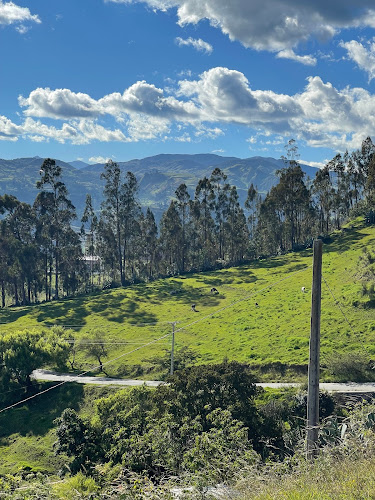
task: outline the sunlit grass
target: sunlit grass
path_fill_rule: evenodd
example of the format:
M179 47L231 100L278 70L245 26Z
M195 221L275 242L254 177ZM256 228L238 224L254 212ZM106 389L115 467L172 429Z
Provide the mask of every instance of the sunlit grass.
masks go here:
M109 345L108 359L130 352L116 363L108 365L107 372L114 376L122 365L147 364L146 360L163 355L170 347L171 322L176 321L176 349L186 345L197 354L197 363L220 362L225 358L248 362L258 366L280 362L286 365L306 366L308 358L312 269L312 250L307 250L256 262L241 267L160 280L153 282L35 306L5 309L0 312L1 331L59 324L73 326L76 338L89 337L94 330L100 330L107 342L126 342L126 345ZM332 242L323 246L323 275L350 322L351 328L335 303L325 283L322 284L321 358L324 365L324 358L334 352L359 351L365 347L371 355L375 355L375 311L360 294L361 286L356 280L357 262L364 246L375 243L375 229L358 224L334 237ZM80 355L78 359L82 369L96 362ZM131 352L141 345L163 336L166 337L153 345ZM210 290L213 285L219 290L219 295L211 295ZM196 304L197 313L191 310L191 303ZM306 293L301 292L301 286L306 287Z

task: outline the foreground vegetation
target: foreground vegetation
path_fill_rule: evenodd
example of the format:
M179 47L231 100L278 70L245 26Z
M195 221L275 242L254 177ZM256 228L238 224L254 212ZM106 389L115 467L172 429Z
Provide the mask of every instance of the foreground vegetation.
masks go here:
M304 426L306 407L306 393L291 390L268 393L254 387L252 374L247 367L232 362L220 365L188 370L170 380L171 385L156 389L136 388L111 394L108 389L101 394L98 389L71 386L58 395L58 408L53 408L53 402L40 401L11 411L8 415L16 428L27 431L28 446L13 433L8 436L8 448L3 444L1 451L0 489L2 498L23 499L139 499L148 498L152 500L182 498L189 500L206 498L273 499L279 498L300 499L373 498L375 490L375 405L360 403L343 406L327 395L321 394L320 451L318 458L311 463L304 458ZM77 409L65 409L59 418L52 420L67 404ZM55 477L59 467L63 476ZM92 407L93 398L101 396ZM42 414L48 417L38 422ZM30 421L26 425L26 412Z

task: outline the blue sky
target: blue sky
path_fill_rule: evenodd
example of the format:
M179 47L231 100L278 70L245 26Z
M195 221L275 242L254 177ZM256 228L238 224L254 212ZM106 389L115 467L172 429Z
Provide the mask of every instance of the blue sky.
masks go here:
M81 159L88 163L112 158L121 161L164 153L190 153L213 152L227 156L247 157L256 155L280 157L288 140L296 138L302 161L320 165L337 153L357 148L368 134L375 140L375 5L373 0L224 0L15 0L11 2L0 0L0 158L13 158L31 156L52 157L67 161Z

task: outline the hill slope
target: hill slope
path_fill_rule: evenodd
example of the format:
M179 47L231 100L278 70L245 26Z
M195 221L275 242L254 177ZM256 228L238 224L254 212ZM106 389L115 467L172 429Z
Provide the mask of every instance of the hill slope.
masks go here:
M307 250L248 264L241 267L156 281L149 284L143 284L37 306L14 308L0 311L1 331L55 324L72 325L77 338L92 337L94 330L99 329L107 341L121 344L108 344L109 351L107 360L129 352L129 354L107 367L110 375L130 374L128 365L141 365L140 374L158 362L151 358L166 358L170 345L171 322L176 320L176 348L189 347L196 357L195 363L221 362L225 357L260 365L271 365L278 362L287 365L306 366L308 361L312 251ZM371 356L375 356L375 310L373 304L360 294L361 286L356 280L358 258L365 245L375 245L375 227L364 227L359 223L334 238L332 243L323 245L323 276L342 307L353 328L346 321L324 282L322 288L322 335L321 350L323 363L331 353L359 351L365 346ZM94 360L80 354L81 368L87 369ZM145 348L141 345L164 336L161 340ZM211 295L210 290L213 285L219 290L219 295ZM197 313L191 310L191 303L196 303ZM301 286L306 286L306 293L301 292Z

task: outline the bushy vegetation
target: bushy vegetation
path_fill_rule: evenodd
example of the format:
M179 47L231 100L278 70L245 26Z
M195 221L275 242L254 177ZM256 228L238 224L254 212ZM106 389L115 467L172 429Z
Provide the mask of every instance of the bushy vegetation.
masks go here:
M344 409L335 407L330 396L321 395L320 452L316 461L306 461L304 453L305 394L288 389L282 392L263 392L253 386L254 379L247 367L233 362L201 368L202 384L199 380L199 371L193 369L181 372L180 378L170 379L171 384L153 391L142 387L116 393L97 400L94 411L77 412L72 409L65 410L58 419L56 451L63 452L64 477L52 480L39 472L25 470L22 474L2 476L0 480L4 498L73 499L77 498L139 499L148 498L152 500L181 498L193 500L205 498L238 498L242 500L283 498L308 499L370 498L374 495L375 445L375 406L361 402ZM187 388L186 392L181 392L184 380ZM210 391L206 383L209 379L212 383ZM247 399L250 408L242 406ZM275 437L275 428L281 433ZM246 418L250 425L244 425Z
M143 387L117 393L113 396L97 401L95 415L89 418L82 418L72 409L66 409L57 421L57 438L56 451L73 457L68 469L73 472L83 470L94 475L98 465L108 463L111 468L119 466L126 469L130 474L140 474L156 482L187 473L203 477L212 482L223 482L234 478L242 464L257 463L261 460L283 458L293 453L306 417L306 395L298 393L290 398L264 402L259 396L263 391L254 385L254 378L247 365L234 362L225 362L219 365L209 365L182 370L169 379L169 385L161 386L154 390ZM333 413L334 405L331 397L322 395L321 417L325 418Z
M11 399L15 392L19 392L18 396L23 396L21 392L26 393L32 389L32 384L30 376L35 369L46 366L65 367L69 356L70 346L68 342L61 337L65 332L63 328L55 327L56 328L41 330L31 329L12 332L0 336L0 386L2 390L2 394L0 394L0 400L3 404Z

